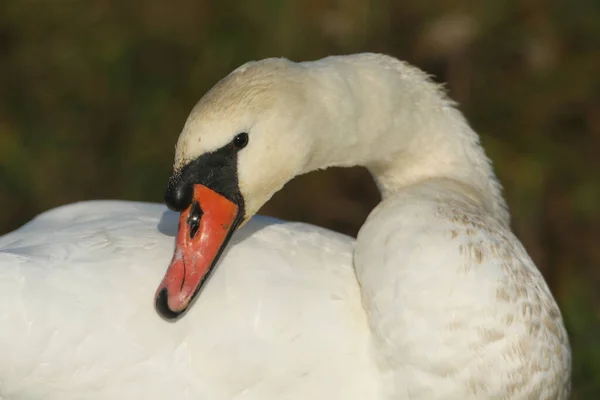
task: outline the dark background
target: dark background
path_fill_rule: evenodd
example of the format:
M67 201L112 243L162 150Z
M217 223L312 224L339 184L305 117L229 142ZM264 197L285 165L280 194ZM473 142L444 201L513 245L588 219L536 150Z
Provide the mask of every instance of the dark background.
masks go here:
M112 198L160 202L171 167L174 145L188 112L203 93L225 74L246 61L279 55L302 61L330 55L368 51L388 53L417 65L444 82L478 132L502 182L513 217L513 228L547 278L566 318L574 351L574 399L600 399L600 135L600 0L558 1L475 1L261 0L247 1L175 0L1 0L0 9L0 233L8 232L50 207L80 200ZM297 178L264 207L263 213L317 224L354 235L380 197L366 170L358 169L334 169Z

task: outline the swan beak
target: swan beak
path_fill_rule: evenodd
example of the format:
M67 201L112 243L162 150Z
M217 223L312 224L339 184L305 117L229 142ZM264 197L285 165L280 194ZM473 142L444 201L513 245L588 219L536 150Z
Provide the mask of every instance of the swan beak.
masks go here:
M156 292L155 299L156 308L160 315L167 319L175 319L185 311L208 278L233 232L240 221L238 205L220 194L200 184L195 184L194 188L193 199L190 206L180 214L178 232L176 238L176 244L173 257L166 273Z

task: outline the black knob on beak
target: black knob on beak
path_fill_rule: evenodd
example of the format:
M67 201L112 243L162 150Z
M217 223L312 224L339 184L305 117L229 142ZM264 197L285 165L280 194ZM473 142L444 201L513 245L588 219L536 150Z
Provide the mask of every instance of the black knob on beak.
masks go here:
M182 179L180 174L171 176L168 182L164 198L165 203L171 210L180 212L188 208L192 202L193 194L193 185Z

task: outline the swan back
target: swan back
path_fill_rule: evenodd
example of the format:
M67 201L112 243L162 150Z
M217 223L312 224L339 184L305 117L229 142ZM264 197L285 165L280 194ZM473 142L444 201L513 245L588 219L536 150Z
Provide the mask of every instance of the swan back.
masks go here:
M175 396L181 399L303 399L320 397L354 399L377 398L378 379L369 355L369 335L351 262L354 241L346 236L305 225L258 217L252 220L237 234L209 283L186 317L174 324L162 320L152 307L152 294L171 256L178 215L158 204L96 201L64 206L41 215L20 229L0 238L0 325L4 328L0 345L0 398L84 399L163 399Z

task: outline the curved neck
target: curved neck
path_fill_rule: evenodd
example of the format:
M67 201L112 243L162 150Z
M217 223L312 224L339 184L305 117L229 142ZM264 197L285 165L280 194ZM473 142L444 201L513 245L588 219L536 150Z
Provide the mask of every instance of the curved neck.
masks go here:
M467 195L478 201L487 212L505 225L509 223L509 216L490 162L479 143L479 138L442 90L420 70L390 57L370 53L347 57L329 57L315 62L301 63L308 75L308 93L314 124L309 128L319 133L304 172L331 166L366 166L372 174L385 200L400 189L428 180L444 178L456 181Z

